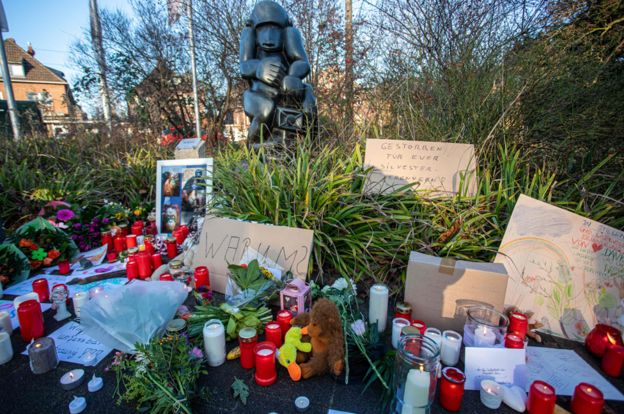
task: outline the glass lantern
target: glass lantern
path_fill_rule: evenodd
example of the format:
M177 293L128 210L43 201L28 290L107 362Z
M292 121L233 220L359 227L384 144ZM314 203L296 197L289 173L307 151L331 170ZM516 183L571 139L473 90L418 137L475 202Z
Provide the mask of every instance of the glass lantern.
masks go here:
M298 313L309 312L311 308L312 297L309 285L304 281L298 278L295 278L286 284L285 288L280 291L280 300L281 310L289 310L295 317Z
M477 306L468 309L466 321L464 327L464 345L468 347L504 347L505 337L509 323L508 317L492 308Z
M436 392L437 379L440 366L440 349L437 343L433 340L420 334L404 335L399 342L399 347L396 354L393 388L395 394L392 405L394 414L428 414Z

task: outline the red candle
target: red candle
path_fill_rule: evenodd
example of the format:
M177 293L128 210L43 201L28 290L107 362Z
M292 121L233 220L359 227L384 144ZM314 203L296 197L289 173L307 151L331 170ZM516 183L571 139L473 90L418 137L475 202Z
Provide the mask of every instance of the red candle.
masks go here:
M250 369L254 367L255 356L254 353L254 349L257 343L257 334L254 328L246 327L248 328L242 328L239 332L240 359L240 363L242 367L246 369Z
M102 231L101 236L102 245L107 245L107 251L110 252L113 250L113 239L110 233L111 232L103 232Z
M587 383L580 383L575 388L571 403L572 407L572 413L577 414L601 414L604 404L604 399L603 394L599 389L592 385Z
M555 389L550 385L544 381L536 380L531 384L527 404L527 409L529 414L553 414L554 412L556 401L556 396Z
M137 237L135 234L131 234L127 236L126 237L126 247L127 249L136 248L137 246Z
M44 336L44 323L40 303L35 300L28 300L21 303L17 310L18 318L20 325L20 330L22 338L27 343L34 339Z
M505 337L505 348L519 349L523 349L524 347L524 341L518 334L514 333L508 333Z
M117 254L115 252L111 252L107 254L107 261L110 263L114 263L117 259Z
M135 258L129 259L126 265L126 271L127 277L129 280L136 279L139 275L138 264Z
M157 228L156 221L152 219L148 219L149 223L147 227L146 232L147 234L154 235L158 234L158 230Z
M602 362L601 366L603 371L608 375L614 377L618 377L621 375L624 364L624 346L613 344L609 344L606 349Z
M411 324L413 327L417 328L420 333L420 334L424 335L425 332L427 328L426 324L423 321L419 320L413 320Z
M132 235L138 236L142 235L143 231L143 224L144 223L136 221L131 227L131 231Z
M69 274L71 269L70 268L70 264L68 260L63 260L58 263L59 273L59 274L64 275Z
M624 345L621 332L617 328L603 324L597 324L586 337L585 344L589 352L599 357L603 357L607 347L607 345L611 344Z
M176 239L172 237L170 237L166 239L167 256L170 260L171 259L175 258L177 255L177 248Z
M448 411L459 411L461 407L461 404L464 392L464 385L466 378L463 372L456 368L451 367L447 367L442 370L442 378L440 382L440 392L439 397L441 406Z
M526 335L528 331L528 320L527 316L519 312L512 312L509 316L509 323L508 332L512 332L515 333L523 339Z
M183 233L184 234L184 238L188 237L188 236L190 233L190 231L187 225L180 225L179 228Z
M256 383L261 386L268 386L274 384L277 378L275 358L276 350L276 346L271 342L261 342L255 346L254 353L255 351L255 362L256 370L254 375Z
M115 251L117 252L121 252L125 250L125 240L123 236L119 235L118 235L113 238L114 245Z
M172 236L176 239L176 243L179 245L182 245L186 237L184 232L182 229L178 228L172 232Z
M32 286L33 291L37 293L39 297L39 302L48 302L49 300L50 292L48 282L45 278L41 278L33 281Z
M138 266L138 274L141 279L146 279L150 277L152 273L152 263L151 256L146 252L140 252L136 254L136 259Z
M293 318L293 316L291 312L287 310L282 310L278 312L276 320L277 322L280 326L282 339L284 339L285 335L289 329L290 329L291 325L290 323Z
M276 322L271 322L265 326L265 337L266 341L271 342L278 348L282 346L283 343L282 338L282 331L280 325Z
M144 238L144 242L145 250L146 251L151 255L153 255L155 251L155 250L152 243L153 237L149 236L145 236Z
M154 269L156 269L162 266L162 257L160 253L155 253L151 255L152 264Z
M400 318L407 319L409 322L411 319L412 307L408 303L400 302L395 305L395 318Z
M172 275L170 273L166 272L166 273L161 274L159 278L160 281L172 281L174 280Z
M198 289L203 286L207 287L205 288L210 288L210 284L209 273L208 268L205 266L199 266L195 269L194 274L195 284L195 288Z
M118 226L120 230L120 235L125 238L128 234L128 231L127 224L121 224Z

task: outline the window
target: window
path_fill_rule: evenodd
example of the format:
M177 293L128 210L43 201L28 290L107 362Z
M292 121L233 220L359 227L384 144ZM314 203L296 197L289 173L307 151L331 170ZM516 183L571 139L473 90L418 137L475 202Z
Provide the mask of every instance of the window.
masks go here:
M21 64L10 64L10 72L12 77L20 78L24 78L25 77L24 66Z

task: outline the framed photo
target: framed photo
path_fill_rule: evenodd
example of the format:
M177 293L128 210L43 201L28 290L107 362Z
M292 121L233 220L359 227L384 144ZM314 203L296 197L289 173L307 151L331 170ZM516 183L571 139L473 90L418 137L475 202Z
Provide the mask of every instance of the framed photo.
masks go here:
M157 226L160 233L171 233L179 226L189 224L196 209L204 207L211 197L212 193L212 180L213 158L208 158L188 159L166 160L157 161L156 202Z

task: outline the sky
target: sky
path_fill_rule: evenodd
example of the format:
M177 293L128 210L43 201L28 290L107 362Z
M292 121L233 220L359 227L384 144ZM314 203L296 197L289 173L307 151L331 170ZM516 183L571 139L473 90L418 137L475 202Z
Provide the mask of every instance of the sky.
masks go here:
M70 56L71 44L82 37L89 24L89 0L0 0L4 6L10 32L2 33L5 39L10 37L14 38L19 46L26 50L29 41L31 43L36 53L35 57L45 65L63 71L71 85L79 73L71 67ZM120 9L131 15L131 9L128 0L98 0L99 9Z

